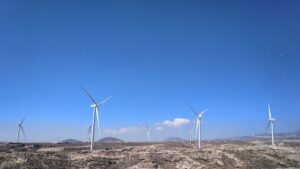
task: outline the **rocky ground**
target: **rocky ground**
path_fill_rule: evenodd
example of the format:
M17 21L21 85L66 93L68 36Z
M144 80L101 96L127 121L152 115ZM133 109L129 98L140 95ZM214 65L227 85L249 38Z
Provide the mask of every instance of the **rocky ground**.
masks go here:
M11 169L23 168L21 169L34 168L75 168L82 169L86 168L113 169L149 169L154 168L169 169L173 169L177 168L182 169L192 169L201 168L205 169L212 168L227 168L225 169L236 168L266 169L271 168L300 168L300 142L284 140L280 142L274 147L268 145L269 143L262 141L214 141L204 142L200 151L197 148L196 142L192 144L188 142L149 143L101 143L96 145L96 150L89 152L87 144L71 144L73 145L62 144L0 144L0 169L8 168Z

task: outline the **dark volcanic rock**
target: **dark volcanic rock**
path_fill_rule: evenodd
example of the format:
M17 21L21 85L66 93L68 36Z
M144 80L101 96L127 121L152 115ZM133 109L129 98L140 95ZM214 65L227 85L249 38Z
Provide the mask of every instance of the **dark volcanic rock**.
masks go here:
M67 139L60 141L59 144L71 144L78 143L82 143L82 141L74 139Z
M113 143L123 143L124 141L120 139L112 137L106 137L104 138L103 138L97 141L98 142Z

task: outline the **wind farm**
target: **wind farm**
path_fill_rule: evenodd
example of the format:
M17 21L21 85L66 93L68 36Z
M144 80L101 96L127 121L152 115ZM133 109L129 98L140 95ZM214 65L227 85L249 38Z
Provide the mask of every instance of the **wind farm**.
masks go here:
M27 124L32 122L25 115L18 124L16 129L17 133L16 141L4 142L0 142L0 169L5 168L11 169L20 168L97 168L102 169L111 168L134 169L141 168L148 169L161 168L165 169L174 168L196 169L201 168L207 169L214 168L300 168L300 131L296 131L291 133L280 133L274 132L274 125L275 119L269 102L267 111L262 109L259 114L263 117L264 113L268 115L266 119L267 123L266 132L262 134L244 135L240 137L227 137L211 139L203 138L203 132L205 136L207 132L201 128L207 126L214 121L203 121L204 116L208 118L213 115L214 111L207 113L208 109L199 111L189 104L185 108L181 116L190 118L174 118L174 120L166 120L154 123L148 123L144 126L136 126L117 130L111 129L101 129L103 123L109 124L112 121L105 121L100 118L100 109L103 117L109 112L102 110L102 106L113 97L110 96L99 102L82 86L80 88L91 104L92 115L86 107L83 117L89 117L90 123L86 124L84 130L86 136L83 140L79 140L70 138L52 143L48 142L33 142L25 140L25 134L24 126L26 120ZM143 135L142 140L128 141L113 136L115 135L130 134L130 132L135 132L137 137ZM165 135L159 140L157 135L165 130ZM181 139L179 135L180 131L184 130L185 136ZM176 132L167 138L167 136L171 129ZM119 117L120 113L110 112L115 117ZM30 135L31 130L27 129L26 135ZM113 99L110 104L114 105ZM280 124L275 127L280 128ZM97 136L102 139L97 140ZM258 128L264 128L263 125Z
M300 169L300 18L300 1L295 0L227 1L176 0L168 1L111 0L71 1L1 0L0 8L0 169L177 169Z
M66 168L117 168L145 168L149 169L156 168L188 168L192 169L203 168L280 168L300 167L300 132L294 133L298 136L288 137L278 133L276 145L274 141L274 135L273 124L275 120L272 115L270 104L268 104L268 121L267 130L271 125L271 145L267 134L264 136L255 136L243 138L228 138L202 141L201 136L201 128L203 115L209 110L207 109L200 112L189 105L190 110L196 116L195 123L188 129L189 137L183 139L172 137L164 141L155 141L150 139L152 130L149 124L146 124L146 141L133 142L111 137L105 137L98 141L95 141L96 123L97 123L100 136L99 111L100 106L111 98L111 96L98 103L88 92L87 90L81 87L92 103L93 112L92 125L86 125L88 140L84 141L69 139L56 143L42 143L20 142L20 132L25 136L23 126L26 116L24 116L18 125L18 133L16 142L0 143L0 168ZM171 121L165 121L168 125Z

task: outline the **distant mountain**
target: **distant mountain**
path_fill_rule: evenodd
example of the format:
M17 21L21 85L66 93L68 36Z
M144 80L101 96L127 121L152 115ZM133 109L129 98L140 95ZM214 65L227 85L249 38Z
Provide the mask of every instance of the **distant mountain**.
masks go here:
M112 137L107 137L103 138L97 141L97 142L101 142L104 143L102 142L107 143L123 143L124 141L120 139Z
M177 137L170 137L165 140L167 142L177 142L186 141L184 139Z
M230 138L226 138L225 140L260 140L269 139L271 135L270 133L266 134L256 134L249 136L234 137ZM294 140L293 139L297 140L300 139L300 130L298 130L294 132L278 133L275 132L274 135L276 139L290 139Z
M300 130L298 130L294 132L282 133L274 133L276 137L282 138L285 139L300 139Z
M63 140L57 143L62 144L68 144L81 143L82 141L74 139L67 139Z
M300 130L298 130L294 132L295 135L299 135L300 137Z

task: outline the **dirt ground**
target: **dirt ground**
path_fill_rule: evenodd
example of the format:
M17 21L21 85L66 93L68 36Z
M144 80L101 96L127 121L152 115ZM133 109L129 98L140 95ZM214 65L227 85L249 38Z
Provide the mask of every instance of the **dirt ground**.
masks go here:
M104 169L150 169L154 168L167 169L192 169L201 168L205 169L216 168L222 168L226 169L235 168L258 169L281 168L300 168L300 142L284 140L279 142L273 147L269 145L269 142L259 141L211 141L203 142L201 150L198 150L196 142L193 143L185 142L149 143L97 143L93 152L89 152L87 143L67 145L65 144L0 144L0 169L18 169L16 168L29 169L45 168L54 169L66 168L79 169L95 168Z

